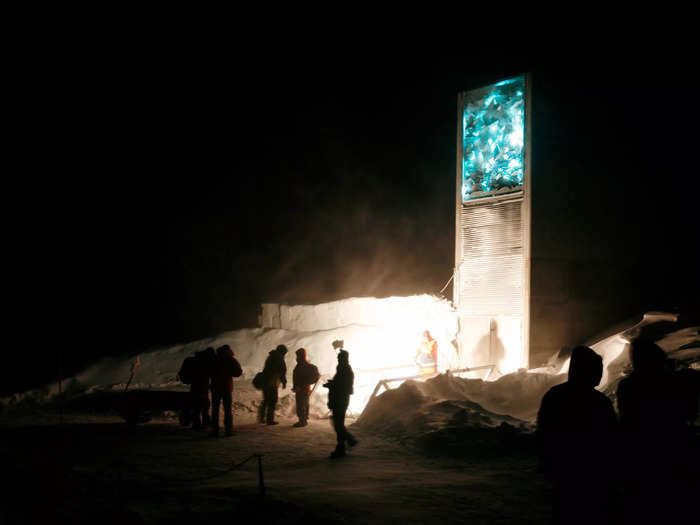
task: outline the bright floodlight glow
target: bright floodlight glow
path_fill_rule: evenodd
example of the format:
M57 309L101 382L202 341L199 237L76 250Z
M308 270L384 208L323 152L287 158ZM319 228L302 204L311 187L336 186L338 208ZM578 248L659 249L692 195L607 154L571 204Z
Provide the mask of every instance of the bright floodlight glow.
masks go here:
M462 201L498 194L509 193L521 190L523 182L524 112L525 77L521 76L466 93L462 121L463 156L462 161L463 172L462 185Z

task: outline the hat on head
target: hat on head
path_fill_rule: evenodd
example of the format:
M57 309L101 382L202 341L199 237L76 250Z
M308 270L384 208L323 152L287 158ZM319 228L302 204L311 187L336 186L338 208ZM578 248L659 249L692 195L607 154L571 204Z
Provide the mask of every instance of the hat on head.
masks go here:
M281 344L276 347L276 351L277 351L284 355L285 354L286 354L288 350L286 346Z
M219 355L231 356L232 357L234 355L232 350L228 344L225 344L216 349L216 353Z

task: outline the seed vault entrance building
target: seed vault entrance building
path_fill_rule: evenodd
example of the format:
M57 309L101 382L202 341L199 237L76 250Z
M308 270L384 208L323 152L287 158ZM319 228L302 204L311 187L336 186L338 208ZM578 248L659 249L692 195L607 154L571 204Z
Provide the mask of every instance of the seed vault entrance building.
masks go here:
M530 305L530 100L528 76L520 76L460 94L458 98L455 268L453 292L460 325L459 345L462 363L467 367L494 363L500 373L509 373L528 366L529 357Z

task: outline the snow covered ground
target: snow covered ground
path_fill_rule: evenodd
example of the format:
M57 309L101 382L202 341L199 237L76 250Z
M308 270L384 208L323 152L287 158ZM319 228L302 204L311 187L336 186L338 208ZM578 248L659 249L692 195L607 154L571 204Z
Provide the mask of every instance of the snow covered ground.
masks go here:
M71 517L73 523L109 523L109 515L124 516L124 508L136 513L147 523L219 523L226 522L269 523L393 523L544 523L549 513L549 487L537 470L531 453L484 455L474 445L458 456L427 454L355 426L351 427L360 443L343 459L331 461L327 458L336 441L328 420L315 420L306 428L292 428L292 419L282 418L280 426L238 425L234 437L214 439L178 425L175 419L159 419L133 428L110 416L64 415L64 425L57 425L56 414L16 421L5 427L0 445L6 475L15 480L0 508L5 517L29 517L28 523L47 522L51 513ZM259 497L258 467L255 458L229 473L227 469L256 453L264 454L262 460L266 497Z

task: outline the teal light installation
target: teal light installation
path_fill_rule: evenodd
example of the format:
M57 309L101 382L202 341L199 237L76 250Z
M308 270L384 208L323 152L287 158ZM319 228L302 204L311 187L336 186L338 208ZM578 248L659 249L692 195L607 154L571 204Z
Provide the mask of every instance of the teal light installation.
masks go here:
M521 191L523 182L523 167L525 87L525 76L520 76L465 93L462 120L462 186L461 190L463 202L484 197Z

